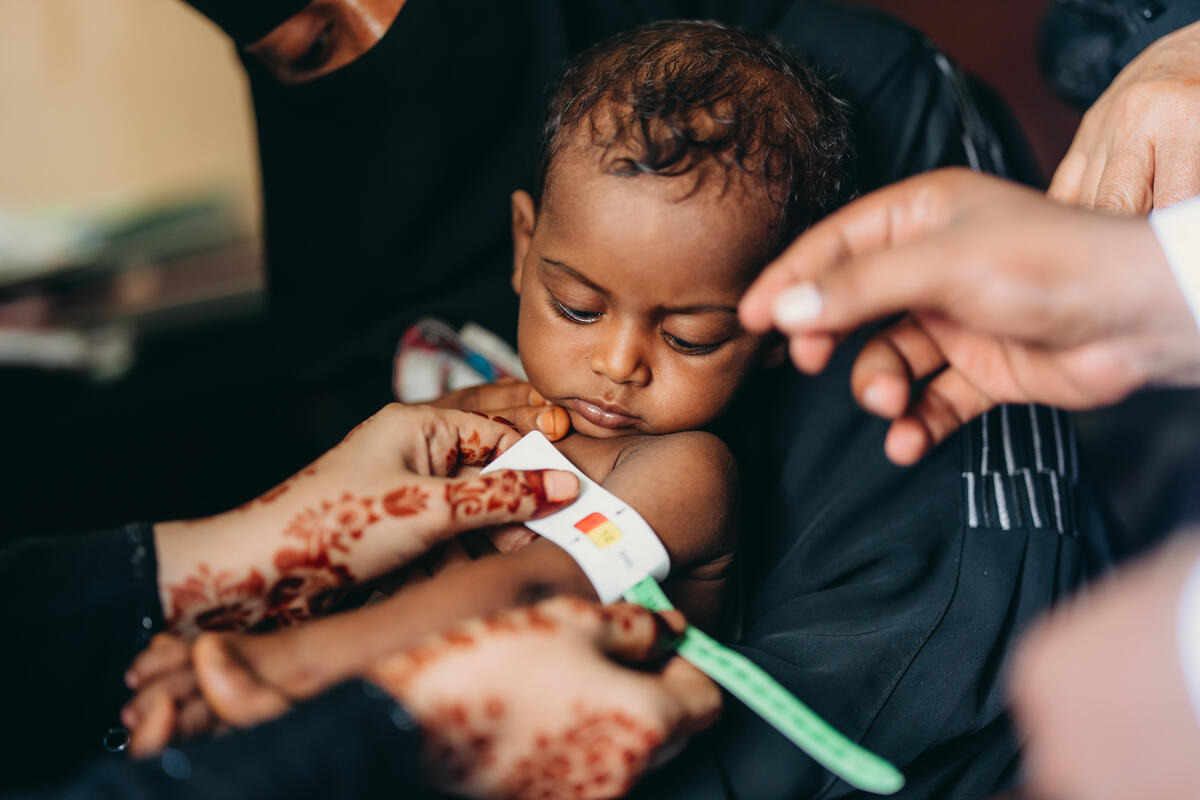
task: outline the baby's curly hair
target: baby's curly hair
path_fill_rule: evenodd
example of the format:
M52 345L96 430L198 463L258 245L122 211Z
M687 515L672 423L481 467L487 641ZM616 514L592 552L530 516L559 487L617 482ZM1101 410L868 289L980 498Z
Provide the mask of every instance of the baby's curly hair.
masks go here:
M635 155L601 161L611 174L680 176L712 162L720 167L727 181L733 172L762 177L770 200L779 207L775 251L851 197L853 178L847 104L832 95L813 71L794 58L783 45L713 21L666 21L640 26L590 47L571 60L557 85L543 128L534 199L540 205L553 162L583 125L589 125L592 142L607 153L615 147L630 148Z

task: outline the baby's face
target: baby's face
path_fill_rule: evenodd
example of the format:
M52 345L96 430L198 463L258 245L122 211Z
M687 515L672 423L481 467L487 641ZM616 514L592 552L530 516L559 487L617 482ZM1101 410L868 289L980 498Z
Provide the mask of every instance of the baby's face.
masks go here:
M514 195L514 287L520 295L519 350L532 385L550 401L566 407L575 430L593 437L667 433L703 427L723 410L758 357L763 338L743 331L736 315L737 302L755 276L767 252L768 214L774 213L765 198L732 181L724 192L720 174L706 181L691 195L695 177L617 176L601 172L595 151L567 151L556 158L536 221L531 197L522 191Z

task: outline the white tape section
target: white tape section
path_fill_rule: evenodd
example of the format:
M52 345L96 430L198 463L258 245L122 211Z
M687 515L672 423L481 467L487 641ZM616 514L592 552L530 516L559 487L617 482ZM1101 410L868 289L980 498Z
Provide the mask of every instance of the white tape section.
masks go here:
M580 479L580 495L573 504L549 516L526 523L529 528L563 548L579 564L603 603L619 601L624 592L650 574L661 582L669 573L669 556L656 534L634 509L585 475L553 446L540 432L528 434L484 469L483 473L506 469L518 470L553 469L570 471Z

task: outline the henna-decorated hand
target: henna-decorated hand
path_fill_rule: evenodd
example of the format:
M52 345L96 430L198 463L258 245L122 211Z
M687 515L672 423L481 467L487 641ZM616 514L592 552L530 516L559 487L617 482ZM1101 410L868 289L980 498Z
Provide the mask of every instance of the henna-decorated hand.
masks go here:
M436 407L457 409L491 415L492 419L510 423L523 433L539 429L550 441L556 441L566 436L570 431L570 420L566 410L547 401L528 383L507 377L493 383L470 387L449 393L431 402Z
M534 518L565 506L578 494L578 478L563 471L496 472L485 476L456 476L460 466L483 465L520 438L511 426L467 412L392 404L363 423L338 445L296 476L239 509L202 520L162 523L155 527L162 605L169 630L190 636L199 630L258 630L294 623L329 609L348 587L394 570L463 531Z
M713 722L720 710L721 693L702 673L676 656L658 671L635 671L621 665L659 662L686 625L677 611L664 618L627 603L605 607L562 596L530 608L517 609L461 625L428 642L375 664L367 676L398 698L415 717L425 733L427 765L432 782L448 792L482 798L603 798L623 796L648 767L677 752L687 738Z
M532 607L511 610L459 625L414 647L375 662L364 675L390 693L412 713L425 733L426 761L431 781L442 789L479 798L609 798L623 795L648 768L676 752L690 735L711 724L720 712L721 693L709 679L678 656L661 663L686 625L678 611L657 615L627 603L605 607L561 596ZM226 723L247 727L283 714L297 698L258 677L220 635L204 634L192 646L198 682L213 711Z

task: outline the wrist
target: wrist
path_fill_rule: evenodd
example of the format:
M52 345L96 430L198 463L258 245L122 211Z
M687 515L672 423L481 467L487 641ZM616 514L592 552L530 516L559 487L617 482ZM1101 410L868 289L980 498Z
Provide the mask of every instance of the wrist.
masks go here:
M294 587L286 584L287 575L278 566L280 553L285 552L284 541L270 532L284 529L282 521L275 510L243 508L206 518L157 523L152 530L158 555L158 591L167 627L174 632L191 636L202 630L244 630L294 611L289 606L299 595L303 580Z

